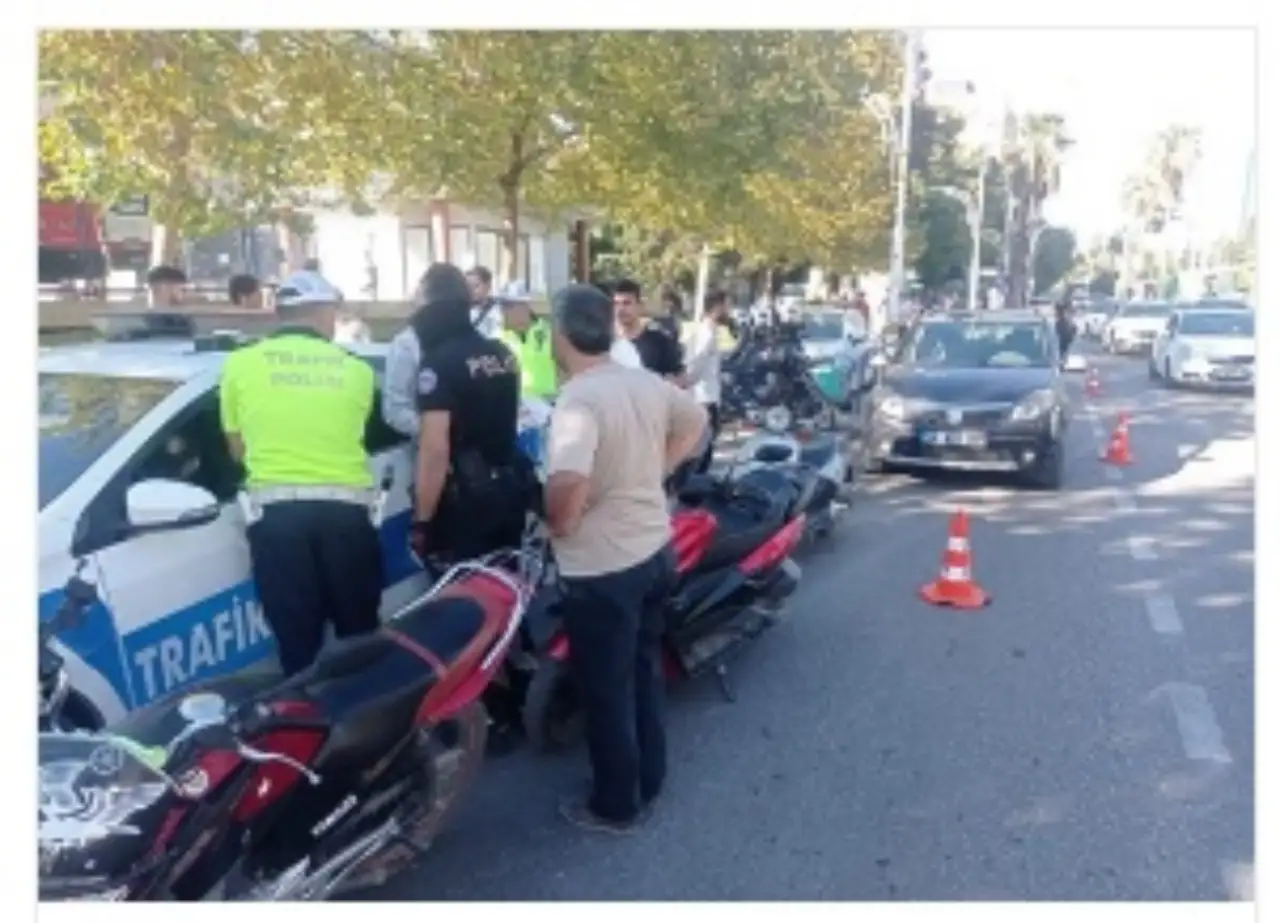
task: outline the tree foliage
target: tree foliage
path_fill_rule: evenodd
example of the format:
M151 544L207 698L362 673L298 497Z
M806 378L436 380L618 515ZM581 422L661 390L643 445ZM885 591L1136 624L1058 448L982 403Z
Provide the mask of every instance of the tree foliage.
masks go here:
M39 125L39 153L48 175L47 193L108 204L133 195L149 195L154 220L175 232L213 232L250 221L269 219L304 201L306 189L333 182L350 186L356 173L344 170L343 150L359 132L352 130L334 139L331 126L355 126L343 108L355 100L344 88L360 68L352 33L311 32L71 30L41 32L39 39L39 81L53 104Z
M1034 289L1036 293L1046 293L1065 279L1075 266L1077 259L1075 235L1068 229L1052 226L1044 229L1037 244L1033 270Z

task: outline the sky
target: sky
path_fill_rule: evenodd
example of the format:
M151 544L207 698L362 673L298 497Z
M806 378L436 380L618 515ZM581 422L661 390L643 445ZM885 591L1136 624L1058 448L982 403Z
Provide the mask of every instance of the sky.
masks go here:
M1077 142L1064 161L1061 194L1045 206L1047 219L1072 228L1082 242L1118 228L1122 220L1121 190L1125 177L1140 166L1149 138L1169 124L1178 122L1201 127L1203 159L1188 184L1186 203L1188 235L1205 241L1236 230L1240 219L1248 157L1256 142L1257 85L1255 36L1251 31L1220 29L973 29L925 30L924 41L935 80L949 82L972 79L980 108L998 115L1006 101L1017 110L1050 110L1064 115L1067 131Z

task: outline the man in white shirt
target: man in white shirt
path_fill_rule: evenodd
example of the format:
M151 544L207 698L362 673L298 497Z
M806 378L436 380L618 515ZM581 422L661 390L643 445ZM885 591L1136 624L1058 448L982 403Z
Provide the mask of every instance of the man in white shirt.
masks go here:
M704 297L704 309L701 317L689 325L687 338L684 345L686 374L693 396L706 409L708 416L709 439L696 468L697 473L705 473L710 467L714 454L714 446L720 423L719 407L721 392L721 359L718 338L718 329L729 322L730 302L727 292L712 289Z
M475 266L465 274L472 297L471 319L473 324L482 335L489 338L497 338L502 328L502 312L498 300L492 296L492 272L484 266Z

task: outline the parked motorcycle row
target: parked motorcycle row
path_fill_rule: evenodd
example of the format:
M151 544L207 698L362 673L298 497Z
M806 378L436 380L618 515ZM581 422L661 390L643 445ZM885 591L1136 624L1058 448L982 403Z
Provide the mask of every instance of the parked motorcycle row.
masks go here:
M77 573L68 580L62 609L40 630L40 892L44 900L317 900L383 883L413 864L444 825L483 762L489 721L481 698L496 683L515 698L529 741L540 752L572 746L583 730L576 694L568 669L569 641L557 615L558 579L548 544L535 526L522 548L458 565L371 635L337 642L308 670L289 679L246 673L211 681L150 704L100 733L64 731L65 674L49 640L79 623L97 602L96 590ZM733 650L779 622L802 577L796 550L830 535L847 504L852 471L841 422L848 407L831 402L811 379L795 332L780 328L746 332L733 356L726 357L723 405L727 424L747 436L721 475L688 475L672 486L672 530L679 578L667 601L664 665L672 682L711 672L729 700L726 661Z

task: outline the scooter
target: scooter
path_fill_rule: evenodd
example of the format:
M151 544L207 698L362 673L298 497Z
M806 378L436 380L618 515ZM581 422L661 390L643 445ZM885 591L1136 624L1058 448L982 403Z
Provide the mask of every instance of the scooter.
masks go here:
M798 589L802 570L790 557L803 537L806 524L805 510L818 483L815 476L799 484L780 472L763 468L734 479L718 479L699 474L689 478L679 493L680 506L672 516L673 545L677 559L677 582L664 607L664 670L669 681L685 680L707 671L713 672L727 701L734 698L727 679L726 658L733 650L777 624L784 614L784 601ZM532 646L539 654L524 678L522 718L527 738L535 749L547 753L571 746L581 737L582 725L576 689L569 671L570 645L552 597L537 607L527 626Z
M744 423L739 425L738 432L749 436L737 451L732 462L732 471L745 473L763 468L771 468L784 473L798 482L816 474L817 484L804 510L806 517L806 539L821 540L831 535L840 516L852 506L853 467L846 441L842 441L832 420L821 426L816 422L794 423L789 409L779 405L764 411L748 410Z
M506 552L454 566L424 595L370 634L341 641L326 649L311 668L287 680L242 674L211 681L133 713L104 733L41 733L39 740L39 863L41 900L322 900L341 891L378 885L407 868L430 844L474 777L483 757L487 723L480 697L503 663L531 597L521 552Z

